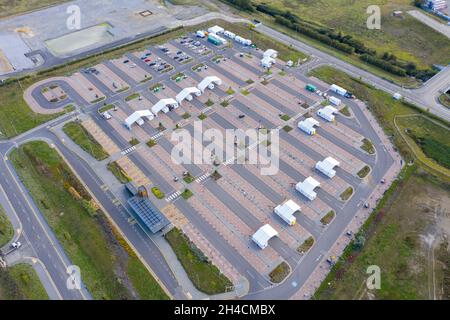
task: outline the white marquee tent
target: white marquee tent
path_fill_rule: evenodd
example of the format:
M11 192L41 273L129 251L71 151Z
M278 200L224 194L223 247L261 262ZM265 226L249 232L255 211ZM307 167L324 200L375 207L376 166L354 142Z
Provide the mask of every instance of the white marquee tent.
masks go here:
M208 88L212 90L215 86L216 85L218 86L222 84L222 80L216 76L207 76L209 77L205 77L198 85L198 88L202 93Z
M131 129L131 127L135 122L142 126L143 122L142 118L146 118L149 120L155 119L153 114L150 110L146 109L148 110L142 110L136 111L128 117L126 118L124 122L125 126L129 129Z
M320 125L318 121L311 117L299 122L298 124L298 128L310 135L314 135L316 132L316 131L315 127Z
M278 205L274 208L274 212L283 220L290 225L294 225L296 222L296 217L293 215L301 209L299 205L292 200L289 200L284 203L280 205Z
M165 99L161 99L158 103L153 106L151 110L155 116L161 111L165 113L169 112L170 110L178 108L178 104L176 100L172 98L169 98Z
M175 98L179 105L185 98L187 101L191 101L193 98L192 96L193 94L198 97L199 96L203 93L197 88L195 87L187 87L189 88L184 88Z
M298 191L306 197L311 201L315 199L317 195L314 191L315 188L320 186L320 183L312 177L308 177L302 182L297 183L295 188Z
M266 248L268 244L268 241L273 237L278 236L278 232L271 226L268 224L263 225L265 226L260 227L252 237L252 240L262 249Z
M327 106L318 110L317 113L320 117L330 122L334 121L335 119L334 113L335 114L336 114L338 110L330 105Z
M317 162L315 168L330 178L332 178L335 176L336 172L334 169L335 166L339 166L340 163L335 159L331 157L327 157L322 161Z

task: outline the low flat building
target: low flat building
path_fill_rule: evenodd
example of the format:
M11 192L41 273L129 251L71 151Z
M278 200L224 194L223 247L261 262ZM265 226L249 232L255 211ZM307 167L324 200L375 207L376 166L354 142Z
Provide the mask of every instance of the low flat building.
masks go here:
M270 239L276 236L278 236L278 232L271 226L267 224L258 229L254 235L252 236L252 240L262 249L266 248Z
M295 188L298 191L307 198L312 201L316 198L317 194L314 190L315 188L320 186L320 183L312 177L308 177L302 182L297 183Z

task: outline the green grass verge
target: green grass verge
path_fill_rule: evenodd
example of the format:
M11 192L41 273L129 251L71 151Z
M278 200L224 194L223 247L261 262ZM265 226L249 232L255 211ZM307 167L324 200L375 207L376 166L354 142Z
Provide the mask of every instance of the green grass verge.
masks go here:
M181 195L183 198L184 199L186 200L193 196L192 190L191 192L189 189L184 189L184 190Z
M0 271L0 300L48 300L49 298L38 276L33 267L25 263L21 263Z
M109 163L108 163L107 167L109 171L113 172L112 173L117 179L120 183L125 184L132 181L132 180L120 166L116 161L114 161Z
M291 118L289 115L285 114L284 114L280 116L281 119L285 121L289 121Z
M311 236L305 240L297 249L298 252L301 253L306 253L314 244L314 238Z
M141 142L136 138L134 137L129 141L130 145L135 146L139 144Z
M14 235L14 231L13 227L5 213L3 208L0 204L0 247L1 247L11 241Z
M63 130L65 134L84 150L97 160L102 160L106 159L109 155L91 134L78 122L73 121L67 123L63 126Z
M351 114L348 106L346 106L339 110L339 112L343 115L349 117L351 116Z
M184 176L183 179L187 184L189 184L193 182L195 178L188 172L187 175Z
M448 108L450 108L450 94L446 93L444 93L439 96L439 100L441 104Z
M82 271L83 280L92 296L96 299L132 299L134 295L131 290L137 289L131 278L135 276L126 266L131 256L121 244L116 236L113 228L102 211L97 209L95 203L79 181L56 151L40 140L25 144L11 153L10 158L19 176L25 185L72 263L79 266ZM155 281L149 272L138 280L151 286L156 286ZM159 292L154 295L160 295L162 290L158 287ZM145 268L142 264L140 268Z
M350 198L353 193L353 188L351 187L346 188L341 194L340 197L341 200L346 201Z
M151 190L154 196L158 199L163 199L165 195L164 192L163 192L157 187L152 187Z
M269 275L271 282L275 283L279 283L283 281L289 274L290 273L290 269L289 265L285 262L283 261L273 270L269 273Z
M375 149L372 143L369 139L365 138L362 141L361 149L365 151L370 154L375 154Z
M174 228L164 236L172 248L187 274L196 288L201 291L208 294L218 294L227 291L232 285L231 281L221 273L219 269L208 261L207 257L178 229Z
M138 93L134 93L130 95L125 98L125 101L130 101L136 99L140 97L140 94Z
M105 112L114 108L114 104L108 104L104 106L103 106L97 110L99 111L97 112L101 113Z
M320 222L324 225L328 225L334 218L335 217L335 213L334 210L330 210L325 216L321 218Z
M287 125L284 125L282 129L286 132L290 132L293 128Z
M203 113L200 113L198 117L199 120L205 120L207 117L207 115Z
M147 146L151 148L152 147L156 145L157 145L157 141L153 139L150 139L146 144Z
M236 92L230 87L229 87L226 92L228 95L232 95Z
M362 179L363 178L364 178L369 174L371 170L369 166L367 165L364 166L364 167L357 172L357 176Z
M212 107L210 106L214 105L214 102L210 99L209 98L205 104L207 107Z

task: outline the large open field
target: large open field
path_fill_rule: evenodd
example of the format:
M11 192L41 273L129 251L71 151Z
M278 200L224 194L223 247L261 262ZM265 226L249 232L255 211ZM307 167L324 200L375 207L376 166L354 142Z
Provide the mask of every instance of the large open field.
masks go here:
M450 256L445 238L450 233L448 215L450 211L449 185L438 181L429 174L420 169L416 170L412 168L412 176L399 184L398 188L382 209L378 213L364 233L365 243L361 250L355 243L347 252L344 258L324 282L315 297L319 299L447 299L450 292L450 288L444 280L448 275L448 260ZM369 265L378 265L381 270L381 290L370 290L366 289L365 283L368 276L366 270ZM440 250L442 245L445 250Z
M426 67L432 64L440 64L447 65L450 61L450 40L407 14L406 11L414 8L411 0L360 0L356 1L342 0L322 0L314 1L306 0L302 1L290 0L259 0L255 2L271 4L280 9L289 10L306 20L323 25L353 36L365 44L381 53L386 51L394 54L400 59L416 63L420 67ZM381 30L369 30L366 25L366 21L369 15L365 12L370 5L379 5L382 13ZM392 16L393 10L404 10L403 18Z
M0 18L35 10L43 8L68 1L69 0L0 0Z
M59 155L44 142L30 142L11 153L11 159L19 175L71 260L75 264L82 268L83 280L93 297L97 299L166 299L167 297L155 280L107 220L104 214L97 209L90 196Z
M19 264L0 271L0 300L47 300L48 297L34 269L29 264Z

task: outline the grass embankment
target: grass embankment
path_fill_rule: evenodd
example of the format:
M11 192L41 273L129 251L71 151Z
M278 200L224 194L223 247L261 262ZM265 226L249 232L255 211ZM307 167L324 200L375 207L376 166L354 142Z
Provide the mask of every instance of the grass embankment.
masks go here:
M85 151L97 160L102 160L106 159L109 155L92 135L83 127L81 123L73 121L66 123L63 127L63 131L78 145Z
M448 200L448 191L449 185L441 182L421 169L416 173L414 167L409 167L405 179L392 188L383 202L349 247L315 294L315 298L324 300L333 299L431 299L433 294L429 290L432 286L430 274L435 271L436 277L436 291L438 298L442 291L448 295L450 291L448 284L443 288L443 275L446 269L445 260L437 261L430 263L428 249L422 238L430 232L429 227L433 220L434 213L438 215L440 220L444 218L440 209L441 203L433 199ZM366 270L369 265L378 265L381 269L381 276L382 282L380 290L367 290L365 284L368 276ZM450 257L446 250L445 259ZM430 265L434 265L435 270L430 269Z
M208 294L218 294L227 291L232 285L231 281L221 273L219 269L210 262L206 256L178 229L174 228L165 235L166 240L168 241L192 282L197 289Z
M450 108L450 94L446 93L444 93L439 96L439 100L441 104L448 108Z
M132 180L120 166L116 161L112 161L114 162L110 162L107 166L108 170L112 172L112 173L117 179L120 183L125 184L132 181Z
M325 66L312 71L311 75L315 76L328 83L335 83L353 92L358 99L365 101L369 109L375 116L388 136L392 136L392 140L395 145L404 158L408 161L415 158L415 152L408 145L405 141L403 132L408 129L412 132L416 132L419 136L425 133L436 142L428 149L441 150L447 148L450 144L450 136L448 133L448 124L439 119L435 120L433 116L403 101L399 101L392 98L389 94L374 88L357 79L353 78L342 72L331 67ZM438 161L442 161L435 151L427 153L435 158L418 159L427 163L428 168L437 174L446 175L447 171L443 166L439 165ZM414 121L406 121L411 116L416 116ZM422 121L416 121L418 117L422 117ZM422 127L426 128L425 132ZM416 143L412 143L418 147ZM398 126L397 130L396 121Z
M11 223L10 222L4 211L3 207L0 205L0 248L7 243L13 238L14 234L14 230Z
M375 149L372 143L369 139L365 138L362 141L361 149L370 154L375 154Z
M45 142L37 141L28 143L13 151L10 158L22 180L71 261L82 269L82 278L88 289L95 299L130 299L134 298L153 299L166 299L167 297L155 280L126 244L124 240L120 238L105 216L57 152L49 147ZM151 295L145 288L152 288Z
M0 270L0 300L48 300L48 296L37 274L32 266L23 263L15 265L4 270Z

